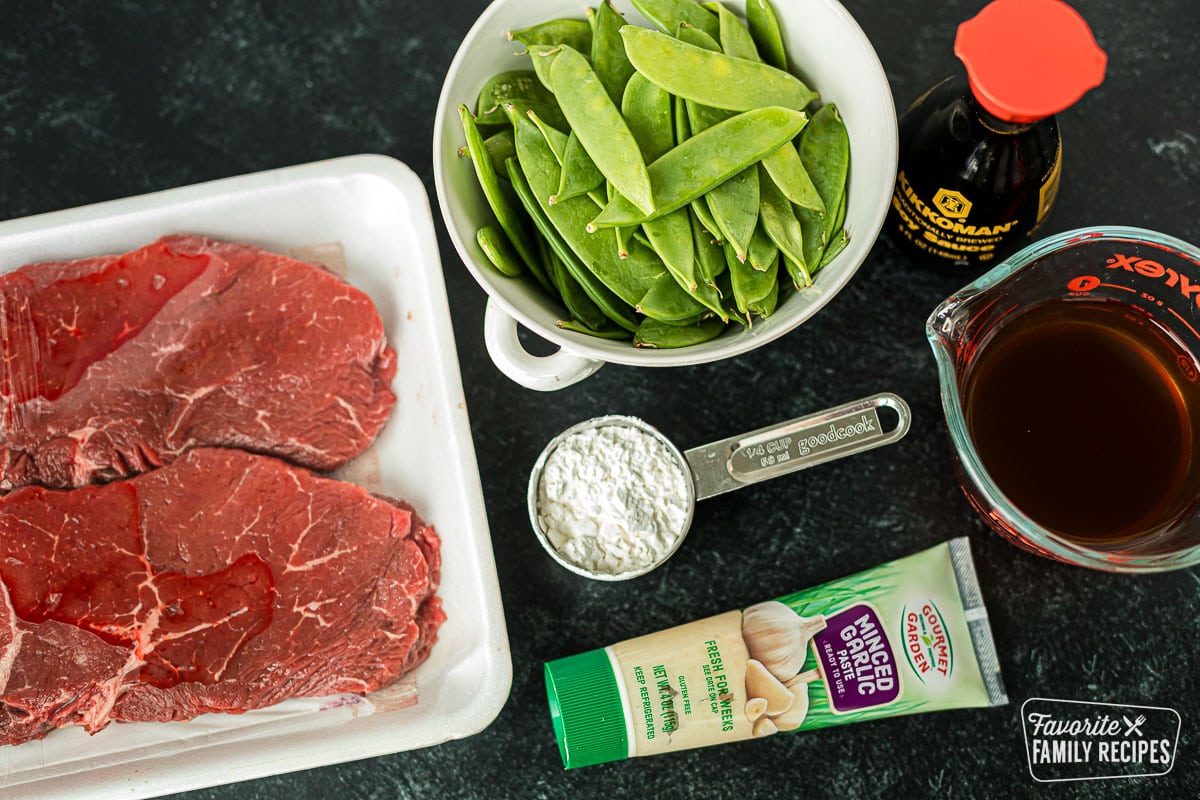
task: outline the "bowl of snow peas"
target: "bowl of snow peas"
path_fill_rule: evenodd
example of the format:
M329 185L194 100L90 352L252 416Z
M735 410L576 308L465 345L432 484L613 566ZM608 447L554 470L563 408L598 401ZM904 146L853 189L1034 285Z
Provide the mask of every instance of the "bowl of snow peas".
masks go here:
M440 210L459 256L488 296L483 339L500 371L529 389L558 390L589 376L607 362L651 367L690 365L733 357L789 333L828 303L863 263L883 224L896 174L897 120L890 88L873 47L852 17L836 0L605 0L585 9L575 0L495 0L471 28L448 70L434 123L434 174ZM518 336L519 325L560 348L549 355L533 355Z

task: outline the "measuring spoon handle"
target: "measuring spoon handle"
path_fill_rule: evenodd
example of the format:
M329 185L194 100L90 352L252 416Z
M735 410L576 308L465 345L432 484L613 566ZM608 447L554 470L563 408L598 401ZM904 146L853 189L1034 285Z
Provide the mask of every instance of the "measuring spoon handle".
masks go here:
M891 393L881 393L816 413L687 450L684 455L692 471L698 500L722 494L745 486L896 442L908 432L912 420L908 404L900 397ZM884 407L891 409L899 417L896 426L885 432L877 410Z

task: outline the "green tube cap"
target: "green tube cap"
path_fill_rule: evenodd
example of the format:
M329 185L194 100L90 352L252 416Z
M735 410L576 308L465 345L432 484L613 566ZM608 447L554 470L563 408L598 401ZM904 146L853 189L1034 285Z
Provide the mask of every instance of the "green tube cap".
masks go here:
M605 649L599 649L545 663L544 672L551 719L564 766L569 769L624 759L630 756L625 713L617 678Z

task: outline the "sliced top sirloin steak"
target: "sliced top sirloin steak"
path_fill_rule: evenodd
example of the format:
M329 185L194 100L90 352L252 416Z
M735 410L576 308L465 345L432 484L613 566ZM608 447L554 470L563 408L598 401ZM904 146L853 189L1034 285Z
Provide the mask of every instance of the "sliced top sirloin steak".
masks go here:
M436 593L440 568L439 537L403 502L377 497L352 484L324 478L272 458L219 448L198 448L167 466L133 479L68 491L23 487L0 499L0 746L40 738L55 728L78 724L95 733L113 720L184 720L206 712L242 712L294 697L371 691L391 683L426 658L445 617Z
M137 474L171 461L193 446L218 445L271 454L317 470L331 470L365 450L383 426L396 399L388 387L396 372L395 353L386 343L381 319L368 296L323 269L249 245L225 243L194 236L171 236L127 254L29 265L0 277L0 490L31 484L68 488Z

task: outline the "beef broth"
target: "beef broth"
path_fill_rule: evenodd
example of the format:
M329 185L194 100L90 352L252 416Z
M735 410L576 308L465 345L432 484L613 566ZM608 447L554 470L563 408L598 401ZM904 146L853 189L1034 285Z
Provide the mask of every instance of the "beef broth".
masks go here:
M982 346L963 386L968 431L984 468L1009 501L1040 526L1081 542L1113 544L1135 538L1172 521L1200 491L1200 471L1197 467L1195 431L1200 424L1200 387L1187 377L1195 375L1195 360L1149 317L1120 304L1095 300L1062 299L1031 306L1001 326Z

